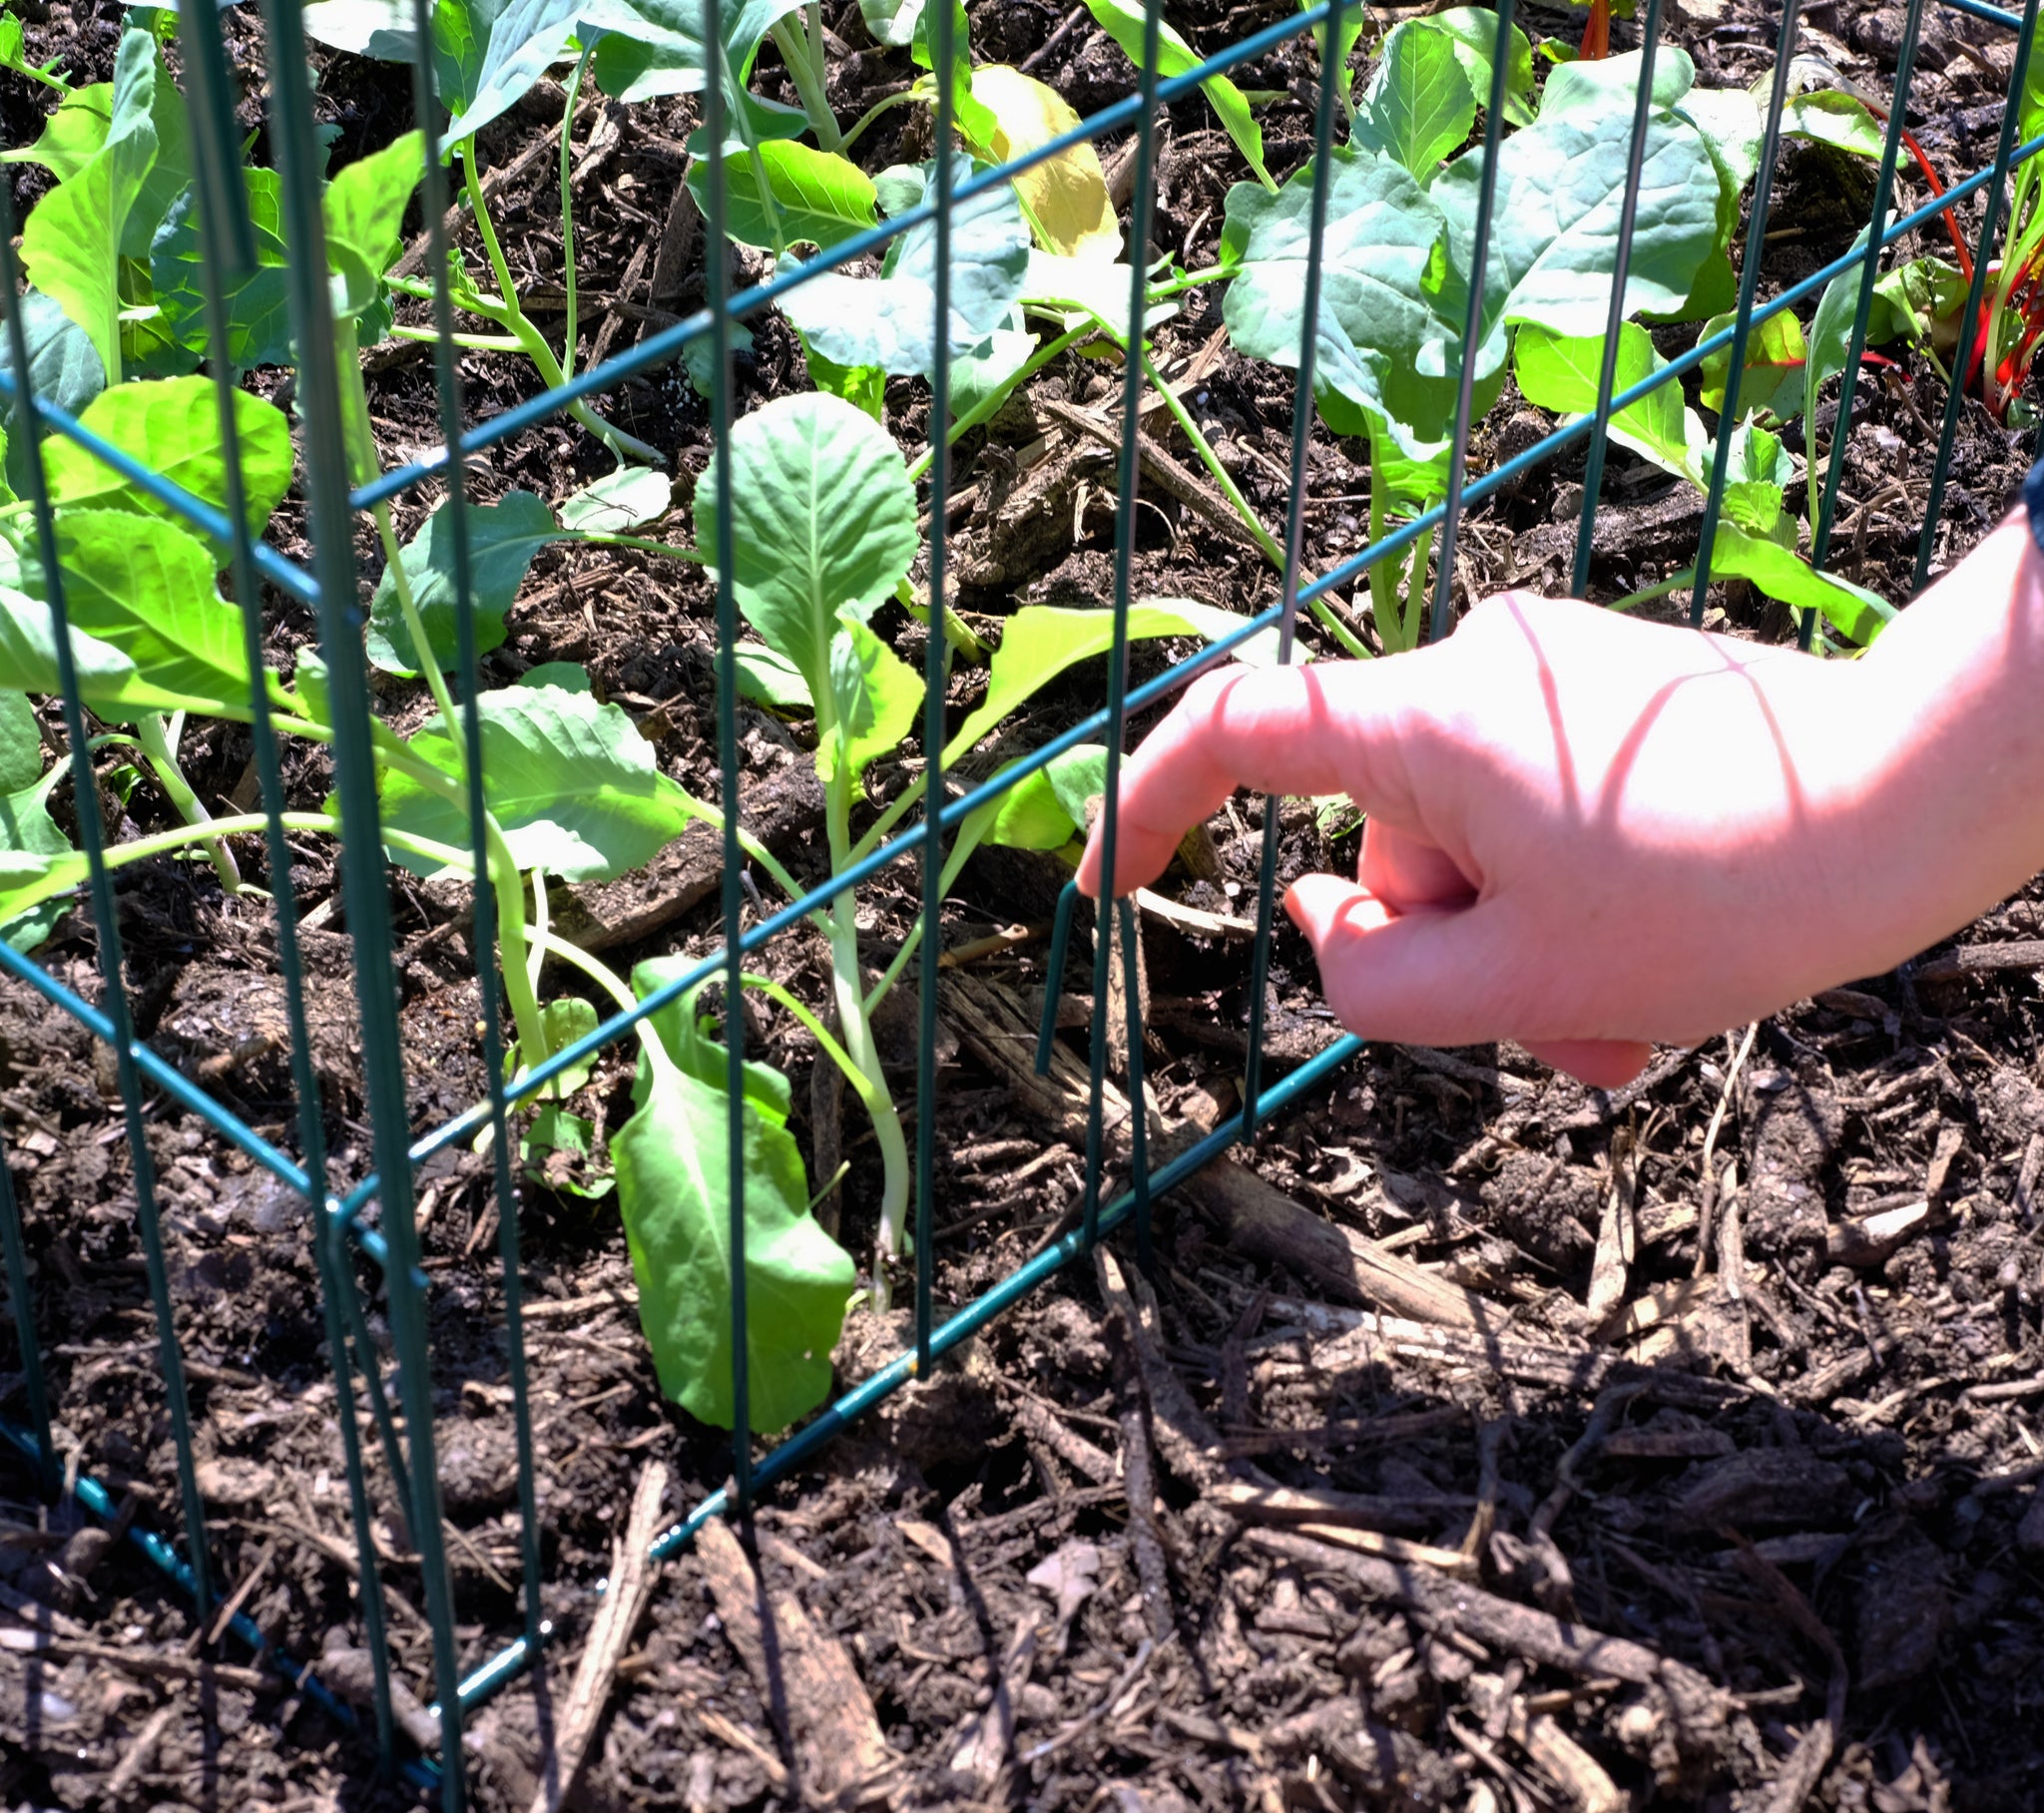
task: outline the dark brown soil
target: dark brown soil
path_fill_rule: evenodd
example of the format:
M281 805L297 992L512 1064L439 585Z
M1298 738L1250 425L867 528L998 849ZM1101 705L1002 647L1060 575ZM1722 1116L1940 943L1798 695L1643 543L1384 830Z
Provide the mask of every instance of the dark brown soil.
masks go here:
M1739 1038L1663 1058L1641 1090L1590 1096L1514 1051L1366 1051L1266 1130L1244 1161L1325 1223L1372 1239L1495 1307L1487 1339L1369 1320L1320 1273L1233 1249L1189 1206L1161 1203L1155 1316L1126 1314L1113 1279L1077 1265L766 1497L751 1532L771 1628L848 1663L856 1705L824 1704L798 1669L775 1677L695 1550L666 1566L619 1668L579 1803L608 1810L801 1805L849 1718L868 1716L892 1760L872 1799L1053 1809L1563 1807L2025 1809L2044 1804L2044 1088L2037 961L2044 888L2036 886L1919 963L1798 1006ZM371 1808L410 1798L376 1781L369 1745L194 1629L187 1604L138 1555L37 1496L11 1454L0 1471L0 1782L12 1805ZM362 1642L337 1417L305 1206L190 1117L157 1102L149 1119L218 1574L278 1651L310 1661ZM176 1481L112 1064L75 1021L6 983L0 1094L63 1450L153 1529L177 1531ZM726 1480L729 1443L662 1402L637 1325L628 1257L609 1203L528 1186L520 1210L554 1708L561 1706L642 1469L663 1464L679 1516ZM464 1148L420 1174L439 1446L466 1670L520 1629L515 1465L488 1164ZM203 866L128 870L119 897L139 1030L268 1139L296 1148L274 936L258 902L226 900ZM636 714L674 776L716 798L712 600L698 573L634 554L543 554L485 680L569 659ZM1081 1159L963 1039L946 1042L936 1215L940 1314L1013 1272L1078 1199ZM578 131L582 365L692 304L649 287L693 110L596 104ZM1895 599L1906 594L1942 387L1918 368L1861 385L1840 510L1839 569ZM1210 1125L1237 1104L1250 974L1244 950L1150 928L1150 1074L1169 1113ZM481 1093L475 970L457 900L399 878L392 889L414 1127L434 1127ZM316 1063L336 1186L369 1168L351 969L328 849L298 846ZM1463 537L1467 593L1567 583L1580 455L1472 512ZM1282 520L1292 382L1222 350L1190 402L1264 520ZM1034 67L1083 114L1130 92L1132 70L1087 15L1024 0L972 8L977 53ZM1699 511L1614 449L1592 573L1598 599L1653 585L1692 558ZM1991 155L1998 89L1960 43L2006 66L1995 34L1934 12L1917 87L1918 137L1955 174ZM1277 597L1269 567L1175 504L1143 517L1137 585L1249 611ZM1197 99L1167 123L1156 242L1189 266L1212 262L1234 156ZM1850 243L1862 172L1794 149L1778 185L1764 289L1801 278ZM2025 461L2013 438L1969 409L1947 493L1940 561L1956 559L2004 508ZM808 757L787 725L744 712L747 805L772 801L796 878L820 879L826 858L792 796ZM467 1761L480 1805L525 1808L542 1755L529 1680L481 1713ZM1775 26L1752 0L1687 0L1669 27L1709 82L1749 81L1768 65ZM675 365L627 382L604 407L673 455L681 492L708 459L708 410ZM946 944L1048 918L1055 864L993 853L966 871ZM407 72L338 58L320 64L339 163L410 126ZM1367 449L1319 435L1312 452L1305 558L1320 571L1362 545ZM1108 594L1113 525L1104 499L1001 595L968 596L966 610ZM362 1406L398 1673L432 1697L417 1569ZM561 496L605 467L580 429L556 423L477 464L475 490ZM554 161L545 155L493 198L510 260L537 293L561 271ZM392 463L438 439L429 355L379 350L371 406ZM1870 85L1889 80L1896 9L1805 8L1805 44ZM1331 1040L1306 948L1280 923L1272 971L1279 1069ZM1313 58L1298 44L1236 74L1244 88L1292 92L1262 114L1276 175L1306 155ZM1217 912L1254 895L1261 807L1244 800L1218 826L1215 874L1168 885ZM1269 1486L1327 1494L1319 1518L1418 1546L1384 1559L1285 1531L1240 1501ZM110 71L118 9L28 11L32 56L63 48L81 80ZM769 316L740 369L738 408L806 384L798 343ZM813 1158L812 1049L783 1015L760 1015L748 1040L794 1078L797 1133ZM194 725L189 764L203 797L253 788L245 730ZM845 1242L868 1250L879 1168L857 1116L843 1122ZM1283 819L1283 874L1353 860L1352 831L1295 806ZM558 131L561 95L545 88L485 136L486 169ZM908 59L863 49L832 73L842 118L909 75ZM477 417L536 391L528 366L471 353L462 372ZM874 883L866 957L884 963L916 912L912 874ZM1210 50L1286 11L1193 0L1172 20ZM1098 698L1095 674L1041 697L997 758L1061 729ZM94 936L81 909L39 954L64 985L95 997ZM1549 421L1509 398L1478 431L1474 470L1528 446ZM714 949L714 897L608 959ZM1211 287L1158 336L1164 368L1178 372L1221 325ZM782 938L765 966L820 1004L828 956L808 931ZM973 966L1033 1008L1046 979L1040 941ZM901 1346L903 1328L858 1317L838 1358L847 1383ZM1619 1312L1588 1308L1598 1243L1630 1242ZM869 169L926 153L900 108L861 144ZM602 1065L583 1106L611 1126L628 1113L629 1056ZM0 133L27 143L48 96L0 77ZM1074 357L1040 379L1043 396L1090 399L1112 376ZM1713 606L1736 632L1782 635L1762 601L1720 588ZM889 1032L903 1109L914 1092L912 1019ZM286 777L307 805L331 784L322 760L296 754ZM917 448L926 404L897 383L889 423ZM1534 37L1573 37L1581 13L1527 7ZM378 1279L361 1266L361 1302L389 1366ZM275 611L279 654L310 639L308 617ZM1886 1252L1871 1218L1923 1205ZM228 13L244 68L260 61L247 16ZM910 660L921 633L897 614L879 623ZM157 827L147 785L121 835ZM41 179L12 167L18 220ZM1139 677L1185 650L1143 648Z

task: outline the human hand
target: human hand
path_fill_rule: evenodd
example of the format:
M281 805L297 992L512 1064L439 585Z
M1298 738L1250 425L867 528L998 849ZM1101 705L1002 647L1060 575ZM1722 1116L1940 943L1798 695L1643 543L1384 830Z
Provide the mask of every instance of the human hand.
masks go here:
M1122 769L1116 893L1150 882L1166 867L1185 828L1212 815L1236 787L1289 794L1348 793L1367 815L1357 879L1308 874L1287 890L1285 908L1314 946L1329 1007L1352 1032L1399 1042L1451 1046L1509 1038L1594 1086L1615 1087L1645 1067L1651 1042L1692 1043L1919 949L1876 904L1888 867L1872 822L1878 696L1855 665L1638 622L1591 606L1511 594L1478 607L1443 644L1380 662L1217 671L1199 679ZM1097 821L1078 877L1084 892L1099 892L1101 824Z

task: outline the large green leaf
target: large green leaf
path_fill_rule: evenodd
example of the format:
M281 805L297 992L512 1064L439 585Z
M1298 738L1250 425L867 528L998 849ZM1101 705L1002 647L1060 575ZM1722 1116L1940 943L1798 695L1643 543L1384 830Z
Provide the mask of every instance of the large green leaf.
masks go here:
M653 748L621 708L554 685L502 687L479 695L486 805L500 823L519 869L541 866L566 880L606 880L648 863L697 813L686 792L658 769ZM383 821L392 827L464 848L471 843L465 812L451 800L402 773L386 770L382 785ZM447 774L460 772L456 746L436 717L409 740L411 753ZM398 853L397 859L423 869L429 866Z
M1884 153L1885 127L1858 98L1832 89L1790 97L1784 108L1783 129L1784 135L1826 145L1877 161Z
M1465 6L1437 14L1425 21L1429 28L1449 37L1479 104L1488 102L1499 22L1496 13L1488 8ZM1522 128L1532 121L1533 64L1531 43L1524 31L1515 24L1511 28L1506 74L1504 111L1507 124Z
M1954 265L1927 256L1905 262L1876 278L1864 341L1868 347L1902 339L1917 343L1927 336L1934 321L1950 320L1963 309L1968 284ZM1809 326L1802 405L1808 421L1823 383L1843 371L1860 287L1860 271L1854 267L1828 283ZM1854 240L1854 250L1865 244L1864 227Z
M772 140L757 147L758 164L746 151L728 153L723 160L728 199L727 231L732 238L760 249L780 250L799 242L825 249L878 224L872 180L846 158L789 140ZM710 165L707 159L692 160L687 181L700 206L708 209ZM782 241L775 245L773 226L776 219ZM764 192L759 179L762 167L766 177ZM771 215L762 196L771 197Z
M604 92L626 102L703 89L707 33L704 0L584 0L577 24L578 37L598 45L592 72ZM738 0L722 9L727 107L734 115L742 108L758 128L762 103L745 88L757 51L772 25L799 5L802 0ZM798 124L802 117L796 109L791 116Z
M1224 317L1238 351L1295 369L1300 347L1306 274L1310 257L1321 257L1322 281L1315 361L1315 388L1324 414L1334 399L1388 418L1402 447L1418 458L1449 436L1455 402L1454 366L1466 309L1464 280L1449 260L1446 223L1408 170L1386 155L1363 150L1338 155L1329 179L1325 231L1319 248L1309 243L1311 167L1299 170L1275 197L1247 184L1229 191L1222 256L1240 270L1225 296ZM1478 376L1489 378L1502 367L1502 345L1487 348Z
M1630 108L1541 120L1502 142L1485 286L1487 333L1508 321L1536 321L1568 335L1601 332L1608 311L1632 130ZM1672 309L1682 304L1718 240L1719 177L1699 132L1670 113L1651 118L1643 158L1639 205L1626 292L1626 312ZM1484 156L1480 147L1458 158L1436 180L1430 193L1450 225L1458 268L1469 269Z
M105 388L105 371L88 335L67 315L56 299L31 289L21 297L22 326L28 351L30 383L37 399L77 415ZM29 482L28 460L37 444L36 437L19 431L20 402L11 400L0 420L6 436L6 471L8 487L19 496ZM10 337L0 333L0 371L12 375L13 359Z
M286 261L281 220L280 181L275 172L250 166L243 172L258 264L255 270L227 272L225 282L228 317L228 356L241 368L291 362ZM206 268L195 192L189 192L173 205L152 242L150 254L152 286L170 332L194 352L206 350L208 329L205 284L220 274Z
M846 762L854 779L875 758L892 752L912 728L926 691L922 677L900 660L857 616L848 610L840 614L841 627L830 644L830 680L838 737L819 737L816 768L826 784L835 774L840 738Z
M104 81L75 89L62 97L34 144L0 152L0 164L33 163L46 169L58 185L72 180L104 148L112 123L115 85Z
M1514 369L1521 393L1537 406L1569 414L1589 414L1596 409L1604 348L1603 336L1564 336L1530 323L1516 335ZM1680 383L1670 380L1610 418L1610 438L1679 477L1695 477L1707 438L1700 416L1685 407ZM1666 367L1645 329L1630 321L1622 325L1613 394L1618 394Z
M26 695L0 691L0 878L11 869L30 868L72 855L71 843L49 814L46 803L58 776L54 768L47 777L42 770L41 741L34 710ZM65 909L60 899L54 898L0 921L0 938L17 951L30 952L45 940Z
M72 176L43 198L29 217L22 233L22 256L31 283L55 298L86 333L110 379L122 371L120 273L128 226L156 160L159 138L152 114L158 75L157 48L148 31L125 32L117 53L109 127L103 144Z
M382 150L359 159L336 174L325 190L323 206L328 261L337 279L334 305L337 313L358 315L373 305L382 295L382 276L401 253L400 227L405 210L423 174L423 137L417 130L405 133Z
M132 660L143 680L188 706L239 718L249 714L249 685L240 613L217 594L214 553L198 538L169 521L112 510L69 509L59 518L57 528L68 612L74 628L107 643Z
M1478 103L1451 38L1420 20L1409 20L1392 28L1359 106L1355 143L1375 143L1424 184L1442 161L1459 147L1473 125Z
M1713 546L1712 572L1715 577L1746 579L1766 595L1796 609L1814 609L1835 625L1847 639L1863 647L1871 643L1895 614L1894 608L1876 594L1839 577L1814 570L1792 551L1770 539L1747 533L1732 523L1722 523Z
M1240 89L1226 75L1213 75L1202 82L1202 90L1240 153L1266 186L1271 180L1265 165L1262 134ZM1141 67L1145 27L1145 9L1139 0L1085 0L1096 21L1112 37L1130 61ZM1171 80L1197 67L1203 59L1168 22L1159 20L1158 73L1161 80Z
M857 0L862 20L876 44L889 48L903 48L910 42L923 10L923 0Z
M1551 122L1575 115L1600 115L1620 109L1629 121L1637 101L1642 61L1641 52L1634 51L1602 59L1561 64L1548 75L1540 104L1540 119ZM1663 44L1656 49L1652 97L1656 108L1676 108L1695 87L1695 65L1688 53L1679 47Z
M506 616L539 549L565 537L545 503L529 492L511 491L494 505L467 504L466 510L476 654L486 654L504 643ZM434 659L445 669L454 666L457 650L456 543L446 502L441 503L399 555ZM417 654L404 624L392 575L386 568L372 597L366 645L371 663L388 673L415 675Z
M70 639L82 702L108 721L124 721L143 709L211 708L211 701L189 697L151 682L138 672L135 662L108 643L74 628ZM60 688L54 628L47 604L11 587L0 586L0 690L55 694Z
M120 386L99 395L83 413L82 424L147 466L224 512L228 458L220 430L219 395L211 377L192 376ZM288 419L273 404L245 392L237 392L235 410L249 533L257 537L291 482L292 456ZM52 437L44 451L52 500L67 509L113 509L183 522L172 510L68 438Z
M728 1057L725 1047L711 1036L710 1023L698 1014L700 987L671 1001L643 1022L672 1060L698 1081L721 1090L726 1082ZM771 1127L784 1127L791 1113L792 1092L786 1077L766 1062L749 1058L744 1062L744 1093ZM697 960L684 951L640 961L631 972L632 991L642 1001L696 967ZM642 1047L632 1097L635 1108L644 1107L652 1083L653 1065Z
M728 1427L734 1422L732 1284L739 1262L731 1247L728 1100L720 1087L664 1064L654 1072L646 1104L611 1138L620 1207L640 1296L640 1316L664 1393L699 1420ZM834 1346L856 1275L851 1261L806 1211L806 1176L795 1140L748 1099L742 1106L749 1420L757 1432L776 1431L820 1404L828 1395Z
M899 450L883 428L842 399L812 392L778 398L737 423L731 437L735 593L741 610L762 638L797 670L818 708L833 695L829 650L845 606L862 620L905 576L918 547L915 499ZM715 551L720 501L713 467L696 493L698 548Z
M511 0L488 21L488 34L479 63L466 72L459 116L450 121L445 142L453 143L469 137L507 110L539 80L550 64L563 55L583 0Z
M990 662L987 692L953 737L943 757L948 767L1047 682L1079 662L1108 653L1113 643L1113 614L1109 610L1034 606L1018 611L1004 626L1001 644ZM1160 600L1136 604L1129 610L1127 634L1131 642L1171 636L1198 637L1213 643L1243 628L1243 620L1219 608L1187 600ZM1254 664L1275 657L1276 632L1253 638L1237 656Z
M878 282L829 271L811 277L783 296L779 304L807 341L840 367L872 366L894 374L928 375L933 367L935 338L935 223L925 222L901 234L890 244ZM956 206L951 231L950 349L955 356L970 353L1004 323L1010 306L1019 298L1029 267L1031 236L1011 186L1000 186ZM969 159L956 157L953 181L962 184L973 171ZM921 202L933 181L933 164L920 170L922 191L907 201Z

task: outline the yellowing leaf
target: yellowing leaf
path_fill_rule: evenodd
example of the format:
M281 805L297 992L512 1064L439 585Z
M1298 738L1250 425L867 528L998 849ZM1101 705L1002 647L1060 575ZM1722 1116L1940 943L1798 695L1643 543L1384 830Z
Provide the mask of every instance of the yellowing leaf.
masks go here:
M1091 142L1082 142L1058 153L1014 179L1014 186L1045 249L1067 255L1083 255L1111 262L1120 254L1121 236L1100 159ZM985 66L972 72L973 95L991 110L997 124L988 144L975 149L998 164L1026 155L1079 125L1078 116L1054 91L1010 66Z

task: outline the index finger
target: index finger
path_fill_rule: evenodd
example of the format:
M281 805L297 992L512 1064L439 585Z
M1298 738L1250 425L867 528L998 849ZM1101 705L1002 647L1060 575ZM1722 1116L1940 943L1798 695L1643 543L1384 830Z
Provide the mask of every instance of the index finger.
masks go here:
M1122 895L1155 879L1167 867L1185 831L1215 813L1238 786L1279 795L1349 792L1360 800L1372 790L1370 750L1380 743L1406 690L1387 669L1409 669L1418 657L1407 655L1392 663L1325 663L1304 667L1223 669L1201 677L1120 770L1115 892ZM1098 897L1105 815L1096 822L1078 875L1081 892Z

